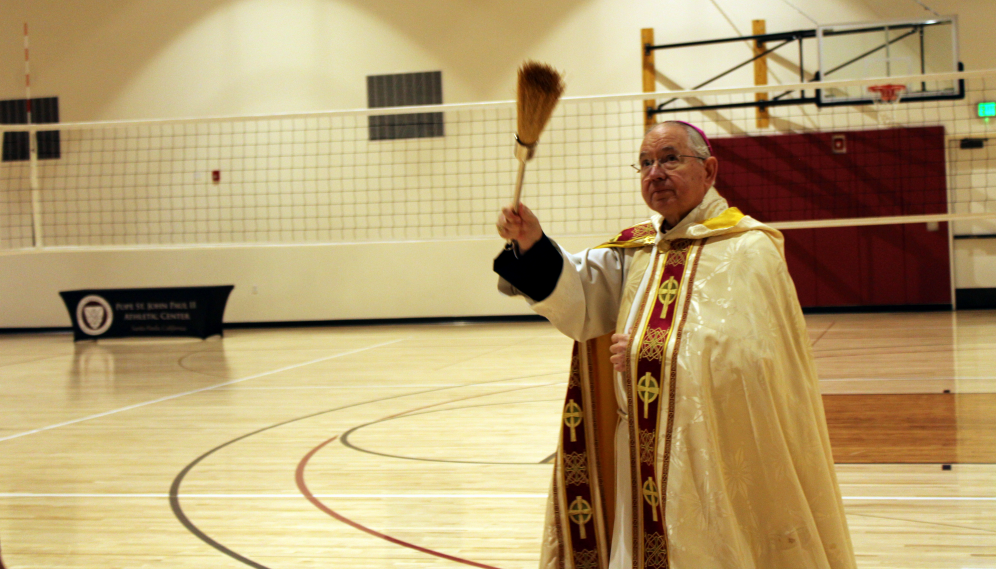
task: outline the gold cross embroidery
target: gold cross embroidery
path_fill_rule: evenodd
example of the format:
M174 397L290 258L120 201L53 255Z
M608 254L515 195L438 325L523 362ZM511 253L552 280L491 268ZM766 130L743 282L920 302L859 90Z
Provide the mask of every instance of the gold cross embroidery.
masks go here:
M581 408L571 399L565 407L564 416L564 424L570 428L570 438L571 442L576 442L576 429L582 421L582 417Z
M639 398L644 404L644 418L647 419L649 414L649 404L657 398L660 392L659 382L654 378L649 371L637 382L637 393Z
M664 315L668 307L675 299L677 295L678 285L674 277L672 276L660 286L658 294L659 300L663 306L662 309L662 316Z
M656 484L652 477L648 477L642 487L644 500L651 506L652 514L652 518L654 522L658 522L657 508L660 503Z
M570 505L568 511L570 520L579 525L579 530L581 539L586 539L585 524L592 518L592 512L590 504L579 495Z

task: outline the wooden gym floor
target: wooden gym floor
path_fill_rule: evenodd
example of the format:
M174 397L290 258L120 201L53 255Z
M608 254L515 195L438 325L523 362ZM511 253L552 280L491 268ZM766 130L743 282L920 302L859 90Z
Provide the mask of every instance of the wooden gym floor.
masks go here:
M389 567L536 567L550 465L545 461L554 450L570 344L546 323L522 323L231 330L224 339L137 339L74 344L68 334L0 335L0 546L10 569L146 567L196 568ZM808 316L845 504L860 568L996 568L996 311L945 313Z

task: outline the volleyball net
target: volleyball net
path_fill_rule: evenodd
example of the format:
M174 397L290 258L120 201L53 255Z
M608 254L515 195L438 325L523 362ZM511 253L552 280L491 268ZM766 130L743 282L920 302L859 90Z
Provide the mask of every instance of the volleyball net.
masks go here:
M515 102L368 109L263 116L33 125L2 125L6 132L59 131L58 158L4 161L0 166L0 250L48 247L163 246L430 240L493 237L497 210L510 200L517 166L514 154ZM610 235L647 217L634 164L644 131L644 99L672 100L656 120L684 120L700 126L712 140L721 163L717 189L745 212L784 228L950 221L956 235L996 235L996 143L979 104L996 100L996 70L888 78L935 91L964 82L964 100L905 100L896 105L768 106L769 127L758 127L757 109L740 105L788 91L862 92L885 81L863 80L562 99L526 172L523 201L538 214L549 235Z

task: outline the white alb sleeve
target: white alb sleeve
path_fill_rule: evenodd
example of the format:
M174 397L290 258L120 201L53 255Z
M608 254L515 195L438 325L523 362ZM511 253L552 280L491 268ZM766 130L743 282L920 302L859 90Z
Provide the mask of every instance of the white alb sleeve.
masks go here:
M533 310L546 318L559 330L575 340L582 341L600 336L615 330L617 317L629 259L624 249L614 248L590 249L572 255L554 242L564 261L564 265L554 291L541 302L530 302Z

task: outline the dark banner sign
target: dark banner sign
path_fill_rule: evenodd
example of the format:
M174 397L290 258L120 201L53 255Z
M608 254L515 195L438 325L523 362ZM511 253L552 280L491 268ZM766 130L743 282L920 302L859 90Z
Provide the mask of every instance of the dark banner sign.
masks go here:
M203 338L222 333L222 319L227 300L234 286L125 289L88 290L66 291L60 292L71 318L75 340L137 336L191 336Z

